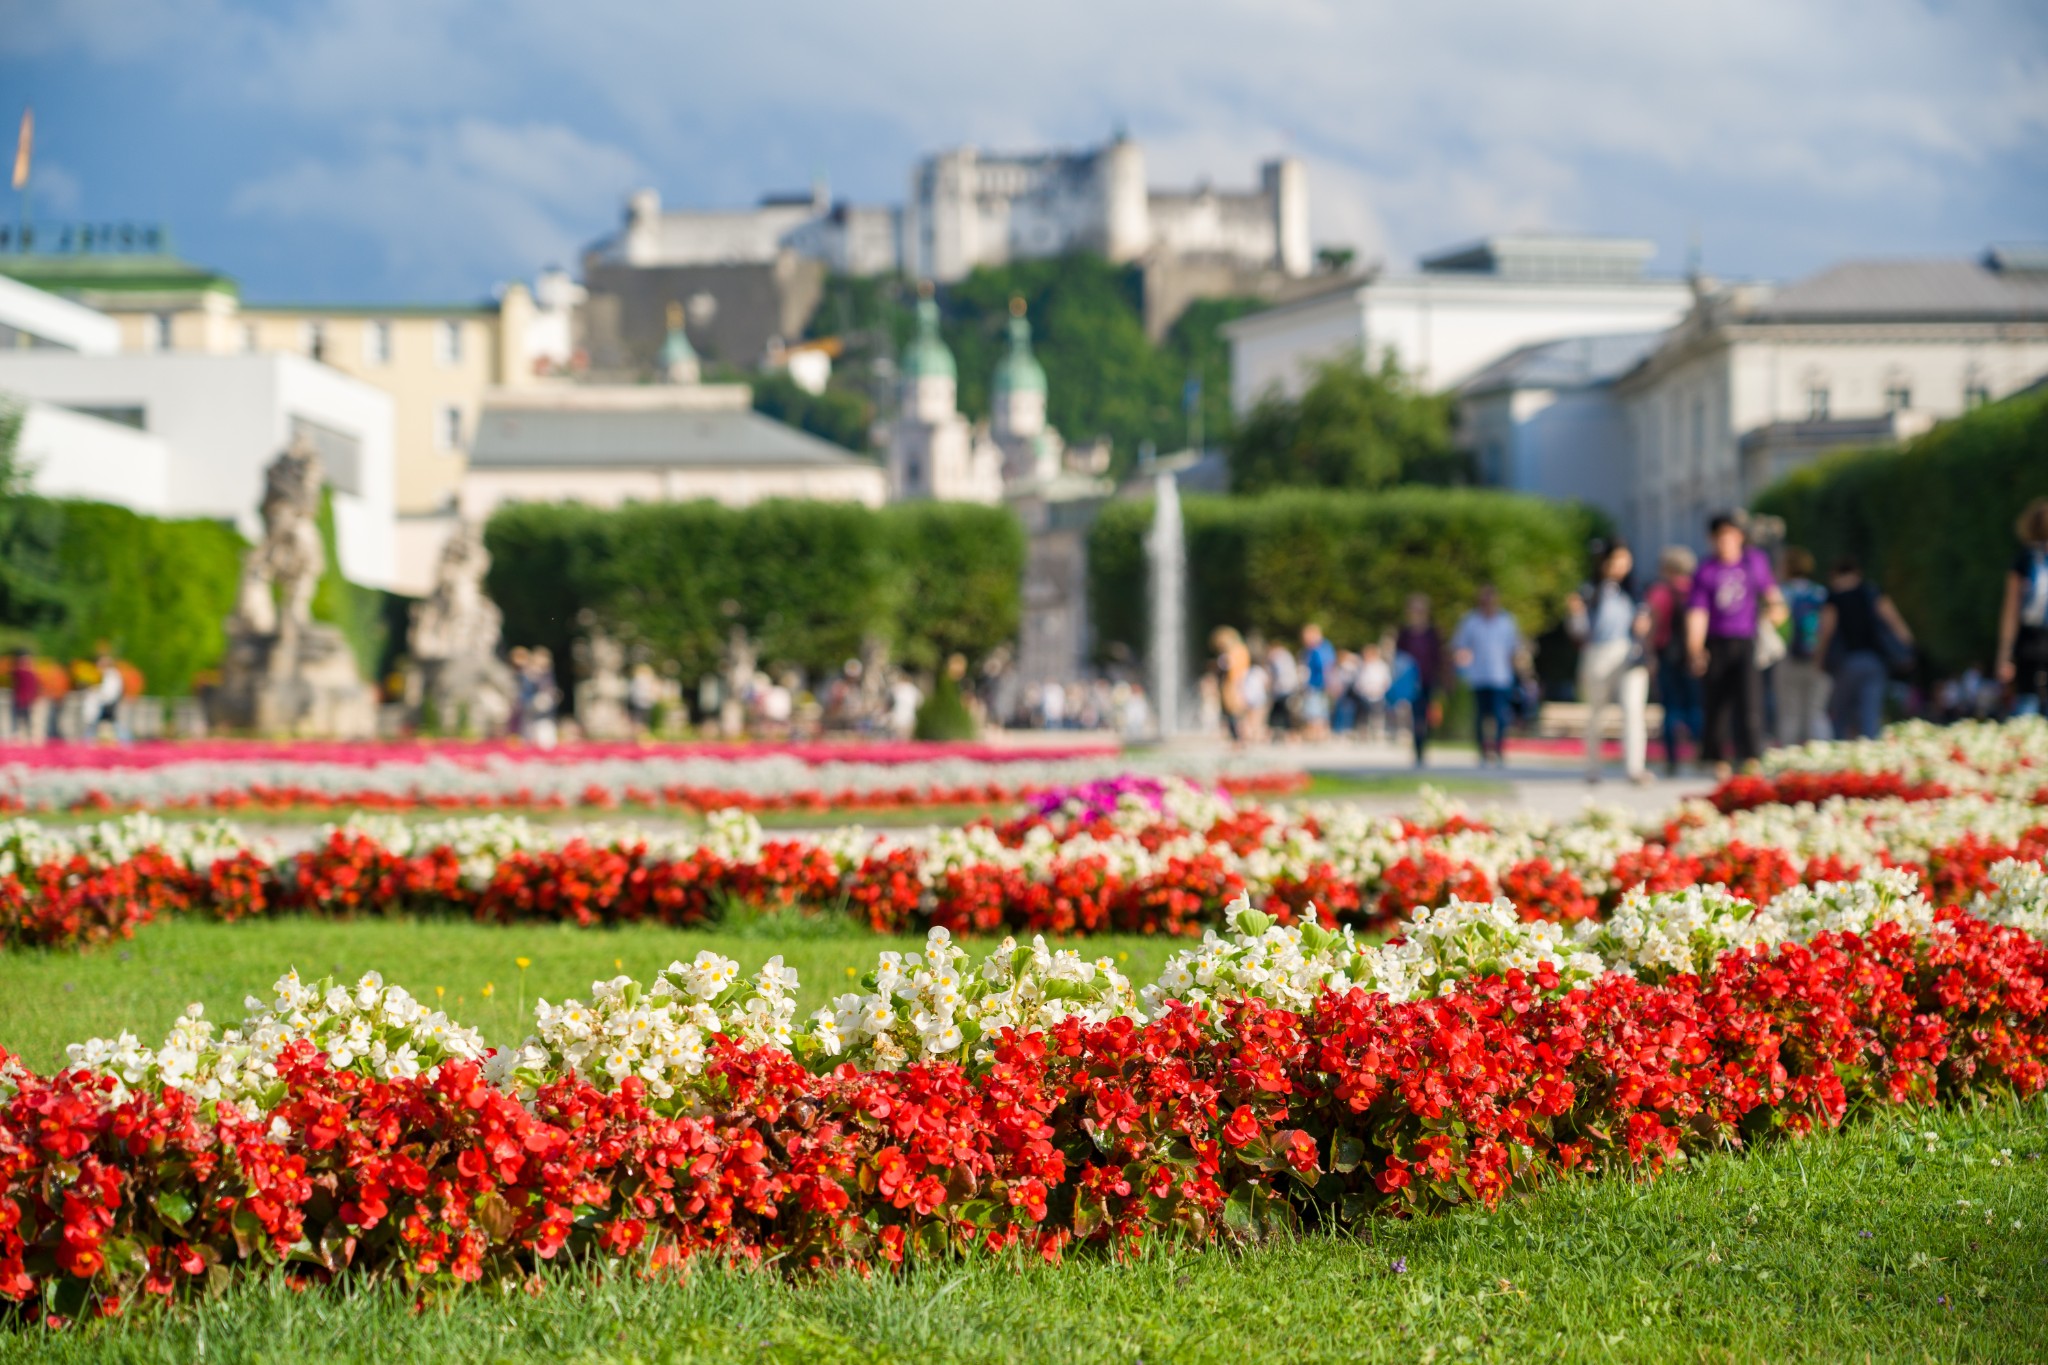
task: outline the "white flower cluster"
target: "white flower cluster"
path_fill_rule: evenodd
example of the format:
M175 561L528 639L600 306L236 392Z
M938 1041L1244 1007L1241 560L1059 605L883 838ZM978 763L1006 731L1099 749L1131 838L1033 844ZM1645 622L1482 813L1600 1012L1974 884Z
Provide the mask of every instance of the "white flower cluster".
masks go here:
M150 1085L182 1090L200 1099L268 1102L276 1097L279 1084L276 1060L292 1042L307 1041L326 1054L332 1066L387 1080L421 1076L452 1057L479 1061L487 1055L480 1035L425 1007L401 987L386 984L378 972L369 972L351 987L326 978L308 985L292 970L276 981L271 998L248 997L243 1023L217 1036L199 1005L189 1006L160 1047L150 1049L126 1031L114 1039L94 1039L68 1048L69 1063L112 1074L128 1086Z
M640 1078L657 1101L681 1099L686 1107L696 1101L715 1037L722 1034L748 1046L793 1047L798 976L775 955L752 979L743 979L738 962L706 949L689 962L674 961L647 987L625 975L593 983L590 1003L571 999L557 1006L542 998L535 1007L534 1033L518 1048L495 1054L488 1069L492 1078L530 1095L539 1086L572 1072L608 1090L633 1075Z
M1309 914L1302 924L1283 926L1270 916L1251 909L1248 895L1241 895L1226 908L1226 932L1207 931L1199 946L1170 956L1156 981L1142 990L1140 1000L1147 1016L1158 1017L1172 1000L1207 1007L1222 999L1253 997L1287 1009L1306 1009L1325 988L1340 991L1360 982L1364 952L1347 925L1335 931L1321 929Z
M82 856L95 866L115 864L152 850L191 870L205 871L216 861L250 848L268 856L268 846L253 842L225 821L167 821L146 813L133 813L64 830L55 828L42 821L23 818L0 820L0 875L16 875L39 864Z
M1838 772L1897 773L1913 781L1938 781L1956 792L1977 792L2024 801L2042 786L2048 772L2048 718L2022 717L1999 722L1971 722L1939 726L1918 720L1898 724L1872 739L1820 743L1771 751L1761 762L1767 776L1791 772Z
M2038 938L2048 938L2048 869L2039 864L2008 859L1992 864L1988 874L1996 889L1978 895L1969 908L1972 914L1993 923L2016 927Z
M1452 992L1461 979L1501 975L1513 969L1532 975L1548 963L1566 989L1597 977L1610 969L1598 955L1576 944L1566 927L1550 921L1524 922L1512 902L1502 898L1484 904L1453 899L1442 907L1421 909L1399 928L1399 937L1367 952L1366 983L1397 1001Z
M1756 918L1754 903L1734 896L1721 886L1696 886L1669 893L1628 892L1604 922L1584 921L1575 932L1580 943L1607 961L1653 979L1682 973L1705 974L1722 952L1769 942L1768 926Z

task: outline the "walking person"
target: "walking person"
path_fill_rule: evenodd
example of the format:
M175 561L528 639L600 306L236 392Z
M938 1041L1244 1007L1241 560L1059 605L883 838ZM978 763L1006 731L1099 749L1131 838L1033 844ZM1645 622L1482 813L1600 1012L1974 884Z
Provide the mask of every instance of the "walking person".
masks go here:
M1517 686L1516 653L1522 642L1519 629L1512 616L1501 609L1496 587L1491 583L1480 586L1475 606L1461 622L1452 639L1453 661L1471 688L1475 706L1475 735L1482 767L1490 759L1498 766L1504 766L1504 744L1514 692Z
M1405 657L1411 666L1412 682L1407 691L1416 768L1425 767L1427 746L1434 723L1433 709L1443 684L1443 643L1433 621L1430 599L1424 594L1414 594L1407 599L1403 624L1396 637L1395 646L1397 660Z
M128 738L120 713L120 705L126 694L126 680L118 662L111 653L103 652L96 661L96 680L84 698L87 738L109 737L125 743Z
M1855 559L1844 555L1835 563L1818 631L1818 648L1833 678L1830 718L1836 739L1873 738L1881 730L1884 693L1892 671L1892 649L1912 647L1912 634L1890 599L1865 580ZM1888 629L1893 633L1889 642L1883 633Z
M1361 728L1370 742L1384 742L1386 735L1386 715L1389 693L1392 683L1392 669L1384 657L1380 643L1372 642L1365 645L1353 683L1353 690L1361 711Z
M1651 628L1649 609L1634 596L1631 580L1633 560L1629 547L1619 540L1605 547L1596 566L1594 580L1568 601L1567 632L1581 645L1578 678L1580 700L1586 705L1585 758L1587 782L1599 782L1603 768L1604 723L1608 706L1618 704L1621 711L1623 760L1628 779L1639 784L1649 780L1646 768L1646 716L1649 682L1647 646Z
M1241 746L1246 740L1245 723L1248 707L1245 685L1250 668L1250 653L1239 632L1228 626L1219 626L1212 632L1210 645L1215 654L1214 670L1223 725L1233 746Z
M34 724L36 706L42 695L41 685L30 650L19 646L13 653L11 667L11 738L18 743L33 743L36 739Z
M1651 617L1650 651L1656 674L1655 683L1662 714L1662 739L1668 775L1675 777L1679 773L1681 732L1697 746L1703 741L1699 683L1691 668L1687 647L1686 612L1697 561L1692 551L1684 546L1667 546L1659 556L1659 577L1643 596Z
M1786 656L1774 671L1777 725L1774 737L1781 745L1802 745L1828 737L1827 715L1831 682L1820 646L1820 623L1830 590L1814 581L1815 565L1812 555L1800 546L1788 546L1783 554L1787 579L1782 588L1787 607Z
M1748 544L1744 528L1732 512L1715 516L1708 525L1713 554L1696 569L1687 601L1686 640L1692 671L1701 679L1704 693L1704 756L1713 764L1716 777L1725 779L1736 766L1760 757L1762 734L1762 691L1756 653L1756 635L1760 622L1781 623L1786 609L1764 553Z
M1305 736L1312 740L1328 738L1330 731L1332 685L1336 664L1336 651L1317 623L1309 623L1302 629L1301 714Z
M2020 545L2008 574L2000 612L1996 674L1997 682L2015 688L2015 714L2048 714L2048 497L2033 499L2015 524Z
M1284 643L1276 641L1266 653L1266 669L1270 684L1270 702L1267 714L1267 724L1270 735L1275 738L1285 738L1295 731L1296 710L1301 704L1301 670L1294 655Z

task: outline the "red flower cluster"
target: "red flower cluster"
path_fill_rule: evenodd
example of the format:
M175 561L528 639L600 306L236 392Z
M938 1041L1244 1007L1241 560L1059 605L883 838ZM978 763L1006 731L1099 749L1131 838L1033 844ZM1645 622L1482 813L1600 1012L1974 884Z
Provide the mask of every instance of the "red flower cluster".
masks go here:
M1727 777L1707 798L1722 813L1734 813L1768 805L1821 804L1830 799L1894 799L1912 802L1939 800L1954 794L1946 785L1933 781L1911 781L1899 773L1846 771L1813 772L1789 771L1772 775L1740 774Z
M460 1062L416 1080L382 1082L334 1071L302 1044L284 1058L284 1096L265 1113L201 1105L177 1092L121 1094L110 1079L75 1071L47 1079L13 1069L0 1110L0 1296L48 1323L195 1292L230 1275L277 1265L308 1282L393 1272L424 1291L525 1275L560 1254L648 1257L656 1267L701 1253L791 1267L868 1266L1022 1244L1053 1260L1078 1247L1124 1250L1156 1234L1245 1242L1293 1221L1310 1206L1342 1222L1484 1205L1566 1173L1614 1168L1653 1173L1675 1156L1837 1125L1858 1108L2048 1087L2048 943L1946 909L1932 938L1916 941L1897 927L1727 955L1709 976L1651 985L1617 975L1565 993L1549 970L1469 981L1457 993L1398 1004L1361 990L1326 994L1305 1014L1230 1001L1215 1028L1191 1010L1000 1038L992 1062L972 1073L948 1063L813 1075L780 1051L746 1051L719 1039L711 1071L723 1099L699 1117L662 1112L632 1079L608 1095L573 1077L547 1086L526 1107Z

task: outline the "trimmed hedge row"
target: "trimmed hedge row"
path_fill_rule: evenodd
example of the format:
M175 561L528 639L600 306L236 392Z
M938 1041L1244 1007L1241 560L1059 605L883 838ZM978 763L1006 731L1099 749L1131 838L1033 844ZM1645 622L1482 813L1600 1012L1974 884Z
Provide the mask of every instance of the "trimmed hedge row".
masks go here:
M1602 527L1597 514L1585 508L1502 492L1406 487L1378 493L1287 491L1252 497L1188 497L1183 506L1189 558L1191 644L1198 654L1213 627L1229 625L1292 641L1306 623L1317 622L1335 639L1353 645L1398 624L1407 595L1426 592L1445 633L1471 605L1480 585L1491 580L1530 638L1557 624L1567 596L1583 579L1585 542ZM1143 544L1153 507L1147 500L1110 504L1092 529L1089 550L1090 607L1100 646L1143 653L1148 636L1147 564Z
M2013 523L2029 500L2048 494L2048 388L1980 408L1899 447L1842 451L1797 471L1757 496L1753 509L1785 518L1788 541L1811 549L1824 572L1838 554L1853 554L1893 599L1911 626L1929 664L1943 674L1988 664L1996 644L1997 611L2015 547Z
M174 695L189 692L194 675L219 664L225 647L223 624L234 606L244 542L231 525L204 519L158 520L119 506L85 501L45 502L58 521L54 561L61 606L58 620L35 631L40 649L59 658L91 658L103 640L140 670L152 695Z
M888 639L901 659L929 668L952 652L978 656L1015 636L1026 542L1016 517L1002 508L928 503L871 509L851 504L772 500L736 510L708 501L630 505L610 511L575 505L512 504L495 513L484 533L493 561L486 589L503 610L508 643L549 646L563 662L576 639L578 614L588 608L614 633L680 665L687 679L715 670L733 624L747 628L765 664L798 666L814 672L837 669L873 633Z

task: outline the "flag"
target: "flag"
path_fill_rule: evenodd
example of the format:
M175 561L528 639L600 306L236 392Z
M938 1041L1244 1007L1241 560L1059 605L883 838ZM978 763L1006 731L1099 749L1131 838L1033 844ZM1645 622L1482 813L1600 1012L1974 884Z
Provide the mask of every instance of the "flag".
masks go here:
M17 149L12 174L12 189L20 191L26 186L29 178L34 134L34 123L32 107L25 107L20 126Z

